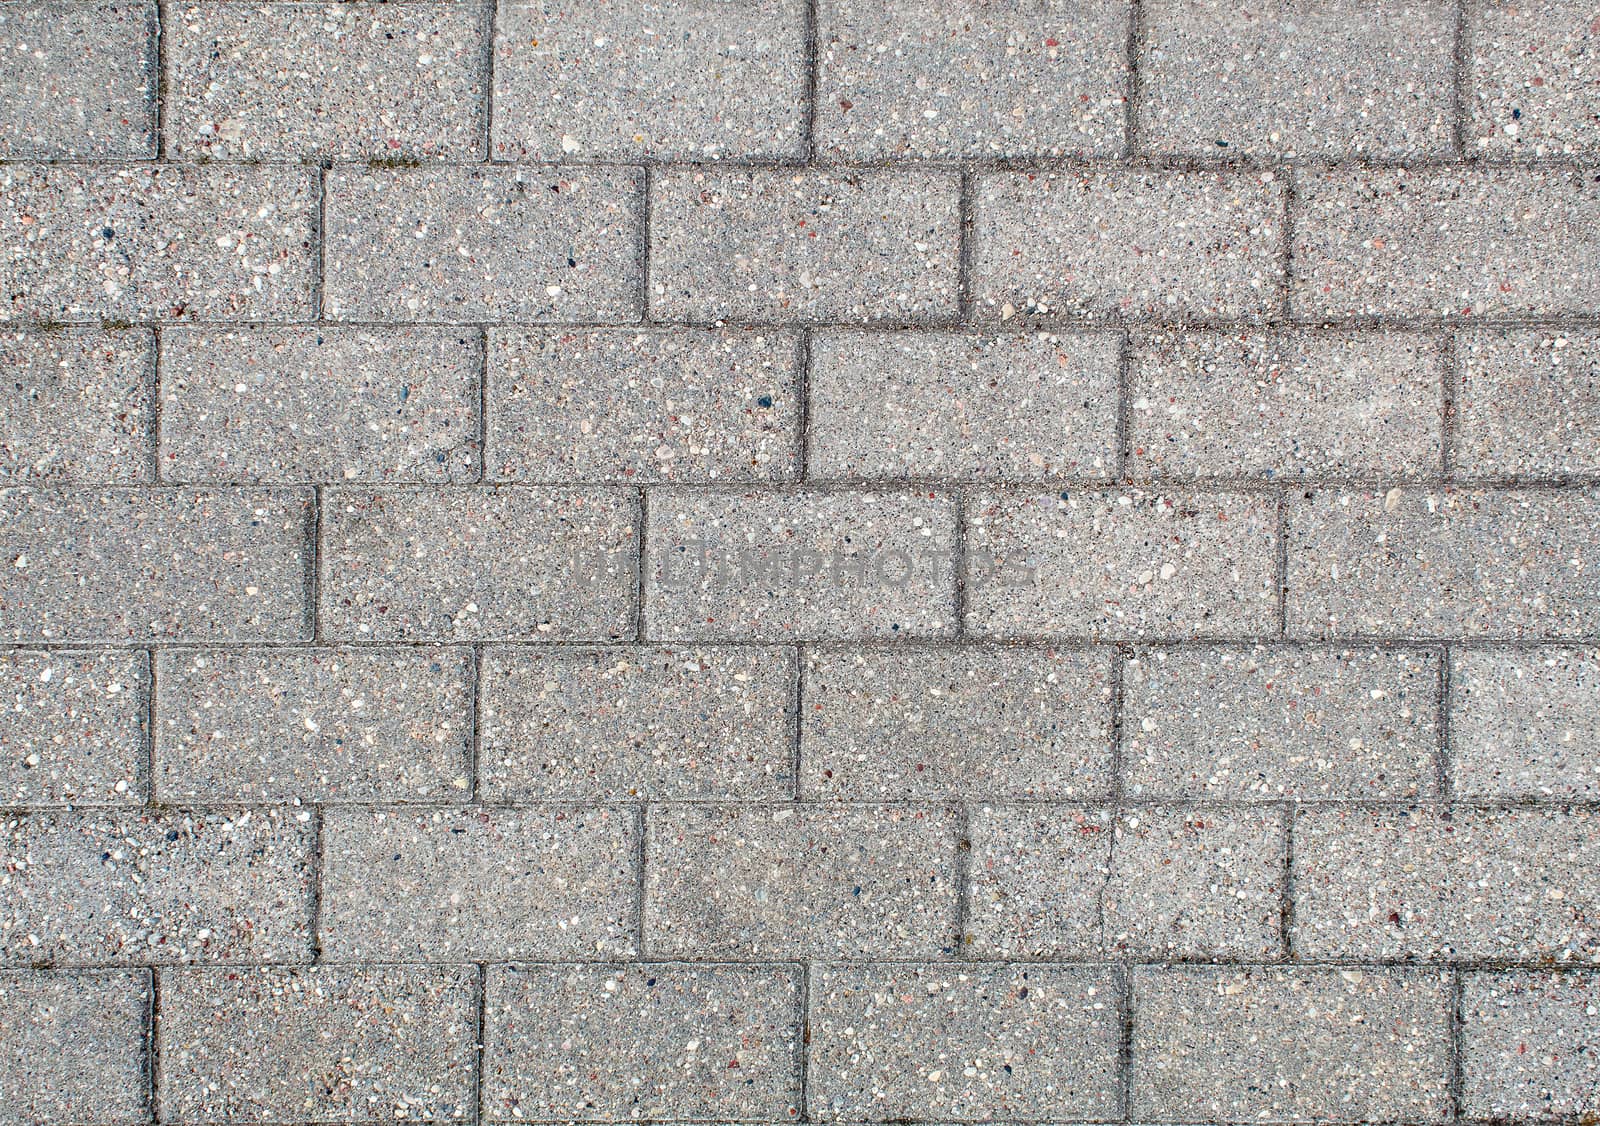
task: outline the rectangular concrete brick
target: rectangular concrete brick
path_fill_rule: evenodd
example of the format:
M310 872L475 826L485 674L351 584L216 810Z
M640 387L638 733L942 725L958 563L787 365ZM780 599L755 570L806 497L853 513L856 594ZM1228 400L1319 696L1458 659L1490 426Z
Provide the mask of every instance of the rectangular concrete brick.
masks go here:
M0 308L0 321L147 320L266 320L305 317L312 313L315 248L315 171L293 166L210 166L141 164L119 166L11 165L0 168L0 194L6 201L6 221L0 227L0 254L7 263L7 300Z
M702 959L918 958L954 952L957 915L956 865L958 821L953 809L878 806L826 807L655 806L649 810L646 849L644 943L650 955Z
M155 656L159 696L156 718L155 789L159 800L167 803L266 802L443 801L467 799L472 729L471 653L460 649L346 649L162 651Z
M1152 172L1109 169L1099 170L986 174L975 178L972 284L975 315L984 320L1009 320L1013 315L1071 317L1116 321L1265 317L1277 307L1282 274L1283 186L1268 173Z
M1594 5L1583 0L1549 0L1536 4L1518 3L1513 0L1472 0L1467 5L1466 41L1470 54L1467 81L1468 114L1465 130L1467 153L1498 157L1552 157L1568 154L1595 155L1600 149L1600 86L1595 83L1595 54L1600 37Z
M413 641L544 640L604 640L634 633L636 556L634 498L624 490L504 488L379 490L332 490L323 498L320 612L329 636L343 640Z
M1377 333L1235 332L1144 336L1134 341L1130 361L1129 467L1134 477L1256 476L1273 479L1330 475L1438 475L1442 469L1442 365L1438 338L1420 334Z
M1039 965L944 965L818 966L810 977L809 1109L820 1121L973 1120L1106 1120L1116 1116L1119 1009L1113 973L1107 968Z
M1108 796L1113 789L1110 654L1035 649L853 650L831 648L807 651L803 675L800 774L802 795L813 800L1059 799Z
M661 171L653 177L650 230L650 314L660 319L700 321L925 321L953 318L958 306L959 177L951 172L748 170L696 168Z
M563 331L537 334L493 329L487 389L490 481L653 483L792 480L798 475L799 425L799 341L793 334L773 331L639 330Z
M703 639L790 641L951 636L955 631L955 582L956 506L950 494L938 492L697 492L662 490L650 493L647 508L644 613L647 637L658 640Z
M8 805L131 804L144 801L147 795L145 720L151 686L147 657L139 652L12 652L0 654L0 800Z
M483 159L487 91L482 64L488 33L484 12L468 4L399 5L348 3L314 12L278 4L207 2L172 9L164 27L168 148L180 158L261 159L393 157Z
M1574 170L1490 168L1449 170L1361 169L1295 172L1297 193L1291 303L1296 317L1562 315L1600 311L1600 187L1591 176Z
M1600 1050L1594 1043L1595 1018L1600 1009L1600 975L1589 973L1506 972L1462 975L1462 1058L1464 1114L1477 1118L1502 1120L1583 1119L1600 1111Z
M1382 801L1435 796L1437 787L1439 657L1413 650L1361 650L1229 647L1148 651L1125 663L1123 671L1123 769L1127 793L1141 798L1263 801L1304 800Z
M977 494L967 499L967 629L977 636L1002 638L1046 635L1178 639L1276 632L1276 507L1271 496L1239 493L1073 490L1057 494L1010 491Z
M473 967L321 966L300 968L181 969L161 971L159 1109L163 1121L228 1120L346 1122L467 1119L472 1112L477 983Z
M1457 335L1456 412L1454 455L1457 472L1471 476L1600 474L1600 333L1578 329L1559 329L1476 331Z
M479 796L489 801L572 800L779 800L793 796L792 717L795 672L793 655L776 649L733 648L495 648L484 652L479 678L480 707Z
M801 1096L797 1054L800 1035L799 977L795 967L659 964L645 962L622 965L563 965L490 966L484 1020L483 1106L485 1121L634 1121L639 1119L783 1122L797 1118Z
M16 641L295 640L310 635L307 597L309 525L312 514L310 490L48 490L19 488L0 491L0 557L10 565L0 570L0 636Z
M1288 495L1287 631L1293 637L1339 637L1378 634L1433 637L1501 636L1557 639L1593 634L1600 626L1600 495L1594 491L1465 491L1400 487L1367 493L1326 490Z
M887 4L825 0L818 7L816 131L819 151L832 159L1089 155L1118 157L1123 151L1130 4L1125 0L1044 0L1040 3L995 5L973 0L900 0Z
M1450 692L1451 772L1455 795L1491 799L1595 800L1600 794L1600 651L1590 649L1539 648L1535 649L1456 649L1451 654Z
M0 822L0 871L7 873L0 900L0 959L7 964L169 964L183 962L306 962L312 957L313 849L314 828L310 810L258 809L201 812L108 810L14 815Z
M322 949L330 959L358 961L466 961L630 955L635 953L638 839L635 814L626 808L540 807L521 809L329 809L323 827Z
M1118 338L1109 334L1065 336L1009 334L988 336L830 331L813 338L809 382L808 472L814 479L926 477L1015 480L1112 476L1116 469Z
M459 167L428 169L332 169L326 176L326 309L333 319L468 322L490 320L541 321L586 320L610 322L636 320L640 311L641 172L630 168Z
M1133 971L1132 1115L1138 1120L1176 1122L1277 1120L1377 1121L1438 1119L1449 1115L1449 976L1426 969L1366 968L1360 969L1201 967L1135 967Z
M110 1126L130 1126L150 1122L143 1044L150 993L148 970L69 972L0 972L0 1095L0 1122L8 1126L28 1126L48 1122L92 1122Z

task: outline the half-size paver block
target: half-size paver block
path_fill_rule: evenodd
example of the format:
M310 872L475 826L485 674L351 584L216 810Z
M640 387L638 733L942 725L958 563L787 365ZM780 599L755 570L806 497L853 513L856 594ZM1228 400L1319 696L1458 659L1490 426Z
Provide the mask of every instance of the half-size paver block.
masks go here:
M471 731L471 654L463 650L306 649L165 651L155 657L160 698L156 718L155 789L159 800L170 803L466 800Z
M823 0L818 7L818 83L815 126L820 152L837 159L1067 155L1122 155L1130 3L1125 0L1051 0L1027 5L995 5L969 0L897 0L888 4L846 0Z
M632 1121L636 1119L783 1122L796 1118L801 1095L797 1054L800 1035L799 978L795 967L725 965L700 967L645 962L622 965L517 965L488 967L484 1021L483 1110L486 1121Z
M1600 1012L1600 973L1509 972L1464 974L1462 981L1462 1030L1463 1113L1474 1118L1527 1120L1584 1118L1600 1111L1600 1048L1594 1041L1596 1014Z
M754 170L693 168L662 171L653 178L650 229L650 312L658 318L672 320L851 321L948 319L958 311L959 177L953 172Z
M956 886L957 818L953 809L888 806L817 807L657 806L649 810L646 856L644 943L650 955L695 958L784 959L937 957L954 949L958 891Z
M1103 902L1109 879L1115 814L1108 809L1072 806L1035 805L974 809L969 814L970 857L967 888L967 933L962 936L963 947L979 958L1028 957L1098 958L1104 949Z
M1555 639L1593 634L1600 624L1600 494L1592 490L1466 491L1397 487L1384 492L1319 491L1289 495L1287 522L1287 630L1291 637L1331 637L1378 634L1448 637L1506 636Z
M800 417L798 340L793 334L768 330L626 329L532 333L498 330L491 332L488 392L488 476L490 481L653 483L786 480L797 477Z
M1468 152L1501 157L1539 157L1600 152L1600 82L1596 82L1596 64L1600 57L1600 16L1588 0L1544 0L1536 5L1508 0L1472 0L1466 6L1470 67L1467 78L1470 118L1465 127Z
M1391 316L1570 315L1600 311L1600 184L1577 170L1510 168L1419 170L1369 168L1295 172L1297 188L1291 304L1296 317Z
M636 816L625 807L589 808L543 806L523 809L483 808L426 810L338 808L327 811L323 828L322 949L330 959L392 961L488 961L519 958L589 957L632 954L637 927Z
M629 647L495 648L484 653L479 677L481 745L478 757L479 795L489 801L568 800L772 800L793 796L792 727L794 656L777 649L718 647L704 649Z
M1382 474L1437 474L1441 471L1442 417L1441 355L1438 338L1419 334L1355 334L1248 332L1154 335L1135 340L1130 359L1129 469L1135 477L1256 476L1277 479L1296 476Z
M1025 480L1058 477L1110 477L1116 466L1118 339L1111 335L973 335L841 331L822 333L813 338L809 382L808 473L815 478L887 478L926 477Z
M163 333L161 348L161 467L165 480L188 482L439 483L475 479L479 460L478 386L482 355L477 331L446 328L371 329L321 326L220 332L184 328Z
M1451 106L1455 5L1444 0L1336 0L1306 7L1288 7L1265 0L1155 0L1141 9L1139 144L1149 152L1206 157L1364 157L1389 160L1448 156L1451 146Z
M655 159L706 160L728 157L793 160L805 156L806 50L804 0L763 0L731 6L714 0L693 0L666 5L627 0L615 4L562 7L528 2L509 3L499 10L495 43L493 141L495 159Z
M1116 1115L1119 1009L1112 971L1106 968L1035 965L943 965L824 966L813 969L810 979L809 1107L823 1121L1109 1119Z
M145 722L151 679L145 655L135 652L12 652L0 654L0 802L10 805L129 804L143 801L146 795Z
M476 971L471 967L371 966L320 966L299 968L181 969L161 971L159 1107L163 1121L217 1121L230 1120L338 1122L412 1120L463 1120L471 1117L476 1021Z
M1600 651L1590 649L1539 648L1535 649L1458 649L1452 652L1450 682L1450 765L1455 795L1488 799L1542 798L1592 800L1600 795Z
M20 815L0 822L0 870L8 874L0 899L0 960L10 964L241 962L297 962L310 961L314 831L308 810L256 809L200 812L134 812L106 810Z
M1470 476L1600 474L1600 332L1573 329L1477 331L1457 335L1455 462L1457 471Z
M1110 654L1036 649L851 650L831 648L807 651L803 678L800 765L802 795L811 800L921 800L958 797L1006 799L1077 798L1109 795L1112 788Z
M586 320L610 322L636 319L640 311L641 172L630 168L558 168L534 166L332 170L326 176L326 303L329 316L336 319L471 322L487 320L551 321Z
M1419 651L1232 647L1153 650L1125 663L1123 674L1123 760L1127 793L1141 798L1255 800L1390 800L1433 796L1437 787L1437 697L1440 668L1437 655Z
M113 1126L132 1126L150 1121L143 1044L146 1015L150 1003L148 970L74 972L0 972L0 1095L0 1122L7 1126L30 1126L51 1122L90 1122Z
M1174 494L1083 490L1058 493L994 492L968 497L966 625L976 635L1001 638L1040 635L1181 638L1274 633L1277 619L1274 568L1276 506L1270 496L1239 493L1186 492Z
M1138 1120L1167 1122L1285 1120L1361 1121L1438 1118L1449 1114L1449 978L1437 970L1386 968L1160 967L1133 968L1132 1114Z
M0 385L0 479L18 483L137 484L152 479L155 351L152 335L143 331L111 332L69 330L57 333L5 333L0 336L0 368L8 376Z
M310 490L55 490L18 488L0 492L0 557L10 564L0 570L0 635L17 641L294 640L310 635L306 596L308 525L312 512Z
M1269 174L1234 172L1149 172L1110 169L1081 171L980 174L975 183L972 282L975 315L986 320L1007 320L1014 315L1079 317L1114 321L1264 317L1277 307L1282 274L1283 186Z
M329 636L343 640L603 640L633 633L636 555L634 498L624 490L506 487L378 491L332 490L323 498L321 613Z

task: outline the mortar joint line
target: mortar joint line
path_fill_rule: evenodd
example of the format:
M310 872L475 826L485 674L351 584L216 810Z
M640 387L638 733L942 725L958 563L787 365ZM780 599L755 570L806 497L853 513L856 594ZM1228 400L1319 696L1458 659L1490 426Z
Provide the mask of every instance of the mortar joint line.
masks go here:
M1277 638L1281 640L1287 638L1287 601L1289 588L1288 569L1289 562L1288 539L1288 498L1286 486L1280 485L1275 489L1275 524L1274 571L1276 587Z
M970 864L973 847L970 835L970 816L968 804L963 800L954 805L955 860L953 874L955 897L955 911L952 950L952 957L958 960L968 960L970 913L968 894L970 878Z
M811 963L803 961L798 964L798 1018L795 1042L796 1066L798 1082L798 1121L811 1122L809 1084L809 1049L811 1041Z
M144 742L145 758L145 806L150 809L158 805L156 790L156 744L158 721L157 651L147 648L143 650L146 663L146 680L145 721L147 729Z
M332 162L324 160L317 164L314 181L313 237L316 243L316 263L311 282L311 323L319 324L326 319L325 296L327 267L326 178Z
M648 802L641 801L636 804L634 813L636 837L635 861L637 870L634 903L636 918L637 937L634 959L641 961L648 959L646 944L646 887L648 856Z
M1441 470L1444 481L1454 481L1456 470L1455 446L1456 440L1457 382L1463 367L1459 351L1459 342L1455 333L1447 330L1440 343L1441 383L1440 426L1441 440Z
M1470 38L1468 23L1468 0L1456 0L1454 7L1454 19L1452 49L1452 68L1450 93L1451 135L1450 141L1453 152L1457 159L1468 162L1471 158L1467 144L1469 103L1468 90L1471 81Z
M1134 1016L1132 988L1132 967L1126 962L1119 962L1114 970L1118 999L1117 1009L1119 1021L1116 1070L1118 1079L1117 1102L1117 1117L1124 1122L1131 1121L1133 1097L1132 1087Z
M806 659L806 647L801 643L791 648L793 663L789 697L792 703L792 714L789 722L791 789L792 801L802 801L801 781L804 690L804 674Z
M955 530L951 563L953 588L952 608L953 616L953 640L959 642L966 637L967 599L969 579L969 565L967 545L968 531L968 490L964 487L957 487L954 491L955 519Z
M1132 484L1131 463L1131 403L1132 333L1125 328L1119 333L1116 366L1116 392L1115 445L1113 467L1115 479L1124 484Z
M148 990L143 1018L142 1039L143 1055L142 1064L148 1101L148 1118L151 1126L156 1126L160 1121L160 1056L159 1033L160 1011L160 973L156 966L145 966Z
M799 331L796 346L796 377L795 384L797 419L795 482L804 484L809 481L810 432L811 420L811 372L814 354L813 328L805 327Z
M156 72L150 76L153 99L151 115L156 163L166 163L168 159L167 85L168 81L167 57L169 42L169 0L157 0L153 13L155 47L153 64Z
M468 801L472 806L481 804L480 776L482 756L482 683L483 645L474 643L470 648L467 661L468 679L467 705L470 721L467 748L467 779Z
M639 183L639 242L637 254L640 271L638 302L640 323L645 325L654 324L651 313L651 279L652 267L650 250L652 237L652 201L654 182L654 170L652 165L645 165L640 168Z
M1450 728L1451 667L1452 647L1447 641L1439 647L1436 710L1436 723L1437 727L1435 752L1436 782L1439 802L1448 807L1454 801L1451 757Z
M1295 220L1298 206L1298 189L1293 167L1280 167L1276 174L1283 184L1283 211L1281 232L1279 297L1280 315L1285 323L1294 323L1293 301Z
M1141 0L1130 0L1125 48L1127 85L1124 106L1124 158L1129 160L1136 159L1139 151L1139 114L1142 85L1139 58L1143 45L1143 16Z
M1294 802L1286 801L1281 804L1280 809L1284 841L1280 885L1279 938L1281 951L1280 956L1285 962L1295 963L1293 937L1295 913L1294 838L1296 807Z
M311 808L311 873L308 929L311 941L311 962L314 966L323 961L322 922L324 890L325 850L324 807L321 803L314 803Z
M1465 1118L1464 1095L1464 1008L1462 969L1453 965L1446 970L1449 978L1448 1036L1446 1046L1448 1071L1447 1082L1447 1093L1448 1105L1446 1112L1449 1119L1460 1122Z
M803 163L808 166L817 163L817 148L815 136L815 127L818 103L820 53L818 42L818 0L805 0L803 16L803 41L805 90L802 109L802 136L805 152Z
M472 1121L475 1125L485 1120L484 1105L484 1077L486 1062L486 1045L485 1040L487 997L487 964L479 961L475 966L475 1002L473 1054L474 1062L471 1093L471 1109Z
M646 588L645 576L647 565L648 490L641 486L636 493L635 538L633 557L633 581L634 613L632 639L637 645L646 642Z
M149 359L149 371L151 406L146 438L148 445L152 484L162 484L164 476L160 456L162 412L162 327L158 325L151 332Z
M493 126L495 67L495 43L497 28L498 0L484 0L482 12L484 39L484 46L479 66L484 80L483 97L483 131L482 135L484 162L491 162L493 158Z
M478 325L480 356L479 358L477 418L478 428L478 481L483 484L490 484L488 449L489 424L490 334L488 325Z
M306 600L305 621L309 627L310 637L306 644L317 646L324 644L320 611L321 591L321 569L320 546L323 535L323 486L319 484L312 487L310 495L310 508L306 520L306 556L303 596Z
M1111 738L1110 757L1110 802L1120 811L1126 796L1124 753L1125 701L1125 667L1135 656L1134 648L1127 645L1117 645L1111 649L1108 677L1110 733Z
M961 168L958 188L957 261L957 320L964 325L971 324L973 319L973 263L976 249L974 228L975 220L975 187L976 177L970 165L963 164Z

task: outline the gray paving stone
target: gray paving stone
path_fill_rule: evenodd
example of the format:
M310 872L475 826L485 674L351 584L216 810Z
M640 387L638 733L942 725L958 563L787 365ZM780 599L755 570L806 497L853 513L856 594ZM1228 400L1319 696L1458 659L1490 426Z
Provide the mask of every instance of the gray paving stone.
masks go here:
M985 959L1011 957L1098 958L1105 949L1102 907L1110 876L1115 812L1107 809L1075 806L1032 805L974 809L969 814L970 855L967 888L967 930L962 943L971 956Z
M541 806L522 809L482 808L416 810L340 807L327 810L323 827L322 950L331 959L355 961L466 961L630 955L635 953L637 877L634 860L638 845L635 813L626 809Z
M1450 682L1451 768L1454 794L1464 797L1593 800L1600 796L1600 650L1541 648L1537 649L1459 649L1452 652Z
M1576 153L1594 155L1600 148L1600 86L1594 81L1600 34L1593 5L1580 0L1548 0L1534 5L1503 0L1472 0L1466 5L1469 66L1466 80L1469 118L1465 126L1467 149L1488 156L1542 157Z
M255 809L199 812L106 810L12 815L0 823L0 943L0 961L9 964L168 964L184 962L304 962L312 956L313 824L310 810Z
M26 1126L44 1122L92 1122L115 1126L150 1122L142 1043L150 990L148 970L71 972L0 972L0 1094L0 1124Z
M566 965L490 966L487 979L483 1094L486 1121L629 1121L637 1119L784 1122L799 1116L799 978L794 967L694 966L647 963L619 965Z
M1155 1121L1337 1120L1352 1121L1437 1119L1449 1114L1449 980L1440 971L1395 968L1135 967L1133 971L1132 1115Z
M1022 800L1103 797L1113 792L1110 654L1034 649L933 649L897 651L830 648L808 651L803 672L800 783L804 797L815 800L932 800L957 797Z
M1113 476L1116 466L1118 340L1114 335L978 335L829 331L813 338L809 379L808 473L815 479L925 477L1017 480Z
M1420 651L1226 647L1152 650L1125 663L1123 671L1123 764L1127 793L1143 798L1253 800L1390 800L1434 796L1437 788L1437 697L1440 667L1437 655Z
M145 720L151 679L145 654L135 652L12 652L0 654L0 801L16 806L72 804L134 804L147 797Z
M786 332L620 329L591 332L560 331L539 334L498 330L492 331L488 391L490 481L653 483L786 480L796 478L800 420L798 339Z
M162 651L155 656L160 698L156 715L155 790L160 801L182 803L244 802L466 800L472 732L471 653L463 650L392 649L356 649Z
M811 971L809 1102L811 1113L822 1121L1066 1119L1101 1120L1114 1117L1117 1109L1118 1001L1112 972L1105 967L946 965L818 966Z
M553 648L495 648L484 652L479 680L481 749L478 757L479 795L489 801L568 800L771 800L793 797L792 730L794 656L778 649L609 647Z
M986 321L1007 320L1014 316L1067 316L1113 321L1266 317L1277 305L1281 274L1283 187L1270 173L1160 172L1107 169L1099 170L986 174L975 178L972 283L975 316Z
M331 319L470 322L489 320L546 321L583 320L612 322L636 319L640 310L641 173L635 168L472 167L333 169L326 176L326 308Z
M1475 331L1457 335L1455 462L1458 473L1489 475L1600 474L1600 333L1580 329Z
M465 489L333 490L325 495L322 513L320 613L329 636L342 640L414 641L541 640L603 640L633 633L636 556L634 498L620 489L474 488Z
M175 156L232 159L442 157L454 159L483 159L487 91L482 66L488 28L484 11L470 4L404 5L352 3L314 8L272 3L207 2L171 9L164 25L168 148Z
M1399 487L1376 492L1319 491L1290 495L1288 502L1287 630L1291 636L1330 637L1376 634L1440 637L1508 636L1555 639L1593 634L1600 625L1600 494L1593 491L1470 491Z
M215 331L185 328L164 333L161 344L161 468L166 480L218 482L440 483L475 479L479 462L478 386L483 354L476 331L444 328L369 329L322 327Z
M1513 972L1463 974L1462 1021L1463 1110L1468 1115L1481 1118L1549 1119L1591 1116L1600 1108L1600 1049L1592 1042L1596 1015L1600 1010L1600 974Z
M886 5L853 0L822 0L818 7L818 83L815 127L820 151L833 159L874 159L904 157L1080 155L1117 156L1123 152L1129 11L1127 0L1049 0L1027 5L992 5L976 0L900 0Z
M159 1108L163 1121L245 1120L338 1122L412 1120L466 1120L472 1112L476 979L473 967L322 966L298 968L179 969L161 972Z
M665 320L852 321L925 321L947 319L957 313L959 200L959 177L951 172L752 170L692 168L659 171L653 178L650 227L650 314Z
M763 0L732 6L708 0L661 5L628 0L620 3L566 8L522 2L503 5L497 15L493 139L495 159L627 159L639 157L688 160L802 158L806 149L804 111L807 94L804 2L800 0Z
M0 557L10 565L0 570L0 635L15 641L296 640L310 633L305 593L310 490L56 490L17 488L0 491Z

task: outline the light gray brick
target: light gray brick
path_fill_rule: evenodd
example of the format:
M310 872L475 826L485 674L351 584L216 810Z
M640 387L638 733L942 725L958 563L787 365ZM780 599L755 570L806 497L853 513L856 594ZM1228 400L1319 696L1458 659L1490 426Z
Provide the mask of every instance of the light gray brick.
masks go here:
M1556 639L1594 633L1600 626L1600 494L1593 491L1465 491L1399 487L1382 492L1320 491L1288 497L1287 629L1291 636L1332 637L1374 634L1450 637L1507 636Z
M791 717L795 658L777 649L733 648L495 648L484 653L479 683L481 702L480 796L491 801L558 800L772 800L793 796Z
M240 962L297 962L310 961L314 831L310 810L258 809L242 811L89 811L20 815L0 821L0 871L7 873L0 894L0 961L10 964Z
M633 954L637 922L636 815L626 808L541 807L521 809L483 808L421 810L336 808L325 813L322 924L323 951L330 959L394 961L488 961L520 958L586 957Z
M673 964L634 963L623 965L490 966L487 979L483 1102L485 1121L543 1121L724 1120L780 1122L796 1119L800 1104L798 979L795 968L729 965L697 967Z
M1455 462L1458 473L1484 475L1600 474L1600 333L1580 329L1558 330L1477 331L1457 336Z
M1073 806L1027 806L973 809L968 816L971 856L968 867L967 932L962 937L964 947L977 957L1099 957L1104 949L1103 903L1110 876L1114 814L1111 810Z
M1276 308L1281 277L1283 187L1270 174L1234 172L1153 172L1101 169L1052 173L995 173L975 178L972 284L975 315L986 320L1006 320L1014 316L1068 316L1114 321L1263 317Z
M960 797L1022 800L1108 796L1113 789L1110 658L1104 653L1005 648L901 651L828 649L808 651L804 673L800 760L802 793L809 799L872 800L924 800Z
M1581 1120L1600 1111L1600 1049L1593 1040L1596 1018L1600 1011L1600 975L1588 973L1509 972L1463 975L1462 1030L1463 1112L1475 1118L1528 1120L1565 1118Z
M1109 1119L1117 1112L1118 1001L1113 976L1109 968L1035 965L944 965L822 966L812 970L809 1107L823 1121Z
M313 802L466 800L471 742L471 653L463 650L357 649L163 651L155 657L160 695L156 719L155 790L161 802Z
M1133 968L1132 1114L1138 1119L1160 1121L1336 1120L1352 1121L1437 1119L1449 1115L1449 982L1446 973L1419 969L1360 969L1195 967L1165 966Z
M503 487L380 491L332 490L323 503L321 611L328 636L343 640L603 640L633 633L636 554L634 498L623 490Z
M488 388L489 476L492 481L653 483L788 480L796 477L800 411L797 337L780 331L628 330L537 333L493 330Z
M110 1126L129 1126L150 1122L142 1042L150 996L148 970L69 972L0 972L0 1096L0 1122L8 1126L30 1126L45 1122L92 1122Z
M653 177L650 234L650 313L666 320L856 321L925 321L950 318L957 312L959 219L959 177L951 172L756 170L694 168L663 171Z
M818 9L818 80L816 126L819 150L835 159L955 156L1122 155L1129 10L1128 0L1043 0L1039 3L994 5L975 0L899 0L886 4L844 0L823 0Z
M953 951L958 893L955 876L958 817L953 809L877 806L825 807L656 806L649 809L646 852L644 943L652 955L705 959L917 958Z
M1118 339L1108 334L1067 336L1011 334L981 335L843 332L821 333L813 339L809 389L808 472L815 478L927 477L1028 480L1058 477L1110 477L1116 469Z
M1123 675L1124 782L1130 795L1179 800L1390 800L1432 796L1436 794L1438 656L1409 650L1331 650L1228 647L1148 651L1125 664Z
M144 801L147 792L145 719L151 680L145 654L134 652L13 652L0 654L0 799L11 805L128 804Z
M495 159L627 159L639 157L686 160L799 158L805 156L804 111L807 95L804 3L800 0L763 0L731 6L712 0L692 0L666 5L627 0L621 3L564 8L525 2L504 5L497 16L493 140Z
M993 637L1045 635L1172 638L1211 637L1274 632L1276 624L1274 564L1276 515L1271 497L1239 493L1186 492L1174 494L1134 491L1083 490L1059 493L995 492L968 497L966 625L974 635Z
M612 322L636 319L640 301L640 171L626 168L459 167L428 169L333 169L326 176L326 305L333 319L470 322L487 320L558 321L575 319Z
M310 634L305 593L310 495L309 490L48 490L19 488L0 491L0 557L10 565L0 570L0 635L17 641L294 640Z
M1600 149L1600 84L1594 79L1600 54L1600 17L1588 0L1545 0L1536 4L1499 0L1472 0L1468 3L1466 40L1470 54L1467 82L1470 118L1465 127L1468 151L1498 157L1541 157L1575 153L1593 155Z
M186 969L163 971L158 1092L163 1121L247 1120L336 1122L469 1119L472 1109L476 985L473 967L322 966L297 968Z
M1462 797L1595 800L1600 794L1600 650L1541 648L1537 649L1458 649L1451 654L1450 694L1451 768L1454 794Z

